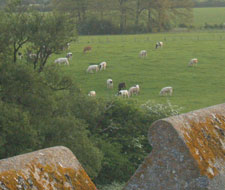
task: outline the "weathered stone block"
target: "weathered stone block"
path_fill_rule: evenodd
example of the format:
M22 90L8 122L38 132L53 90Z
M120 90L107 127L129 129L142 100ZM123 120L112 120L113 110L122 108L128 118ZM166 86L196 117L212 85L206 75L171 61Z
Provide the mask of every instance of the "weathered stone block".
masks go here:
M157 121L149 128L149 141L153 148L152 152L148 156L129 181L123 190L225 190L225 104L222 104L203 109Z
M54 147L52 148L44 149L39 151L17 156L11 158L0 160L0 189L3 190L50 190L63 189L68 190L72 189L81 190L96 190L96 188L82 167L79 162L70 150L64 147Z

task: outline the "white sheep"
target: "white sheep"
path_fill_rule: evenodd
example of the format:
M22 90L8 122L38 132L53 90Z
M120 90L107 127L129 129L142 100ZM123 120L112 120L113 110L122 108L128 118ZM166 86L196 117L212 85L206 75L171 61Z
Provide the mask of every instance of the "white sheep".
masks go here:
M125 97L129 98L129 94L128 90L121 90L118 92L118 96L121 96L127 98Z
M70 53L67 53L66 58L71 59L72 59L72 52L68 52Z
M140 93L140 89L139 85L138 85L131 87L129 90L129 96L131 96L135 94L136 95L138 95L139 91Z
M102 70L103 70L107 69L106 68L107 63L105 62L101 62L99 65L100 72Z
M137 83L136 87L138 91L137 90L138 94L140 91L140 87Z
M158 47L162 48L163 46L163 42L159 41L161 42L157 42L156 45L156 50Z
M108 79L106 83L107 83L107 88L113 88L113 80L112 79Z
M188 65L189 66L193 66L197 64L198 63L198 59L196 58L192 58L194 59L191 59Z
M139 54L140 57L146 57L147 55L147 51L145 50L141 50Z
M96 92L94 91L90 91L88 94L88 96L94 97L95 95L96 97Z
M63 63L67 65L69 65L69 62L67 58L59 58L55 60L54 63L63 64Z
M89 73L93 73L93 71L94 71L98 72L99 70L99 66L97 65L91 65L87 68L86 72Z
M163 88L162 88L159 94L161 96L168 95L172 96L173 90L173 88L171 87L165 87Z

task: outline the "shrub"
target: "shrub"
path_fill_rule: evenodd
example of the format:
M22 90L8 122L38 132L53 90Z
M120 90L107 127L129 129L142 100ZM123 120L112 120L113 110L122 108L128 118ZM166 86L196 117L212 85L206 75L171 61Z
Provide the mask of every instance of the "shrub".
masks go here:
M127 26L124 32L124 33L129 34L138 34L147 33L148 32L147 27L142 24L141 24L137 26L133 25L131 25Z
M87 35L91 35L110 34L118 34L119 32L119 28L118 28L114 25L113 25L111 21L105 20L98 20L98 19L94 17L86 20L85 22L79 23L77 27L79 34Z
M109 183L114 180L120 182L127 181L137 168L147 154L151 151L151 147L148 142L147 138L147 134L148 128L152 121L150 117L143 112L134 102L131 101L113 100L112 101L106 102L105 109L97 120L98 120L98 124L94 130L89 129L95 134L98 139L102 139L100 140L97 145L100 150L104 153L103 163L102 168L98 176L95 181L101 184L105 184Z
M76 117L73 113L70 106L73 99L67 97L81 96L78 90L73 87L71 88L66 88L69 81L71 80L67 80L56 71L52 72L47 72L48 68L42 73L40 75L28 66L23 64L15 64L5 63L0 66L0 135L0 158L3 158L32 151L39 149L55 146L62 145L66 146L72 150L87 172L92 178L96 177L101 167L101 162L103 157L102 153L89 138L90 134L87 128L87 124L82 120Z
M225 28L225 24L221 23L222 24L213 24L211 25L207 23L205 23L204 28L207 29L221 29Z
M180 107L176 106L177 105L172 105L170 101L168 99L166 104L158 104L153 101L149 101L142 105L141 107L150 115L153 120L157 120L163 118L165 118L171 116L178 115L181 111L184 108Z
M184 23L182 23L178 25L180 28L187 28L188 26Z
M98 189L101 190L122 190L122 189L125 185L125 183L120 183L114 182L111 184L102 186L98 186Z

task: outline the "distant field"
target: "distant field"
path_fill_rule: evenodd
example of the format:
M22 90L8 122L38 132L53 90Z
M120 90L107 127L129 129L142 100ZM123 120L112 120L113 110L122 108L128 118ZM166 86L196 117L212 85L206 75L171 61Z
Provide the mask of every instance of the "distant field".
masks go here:
M215 7L211 8L194 8L194 26L200 27L205 25L205 23L207 23L211 25L214 24L218 24L225 23L225 7L220 7L216 8Z
M104 97L109 98L114 97L117 92L117 86L119 82L126 82L128 88L135 84L139 84L141 88L141 95L131 98L137 100L138 105L150 100L152 100L158 103L163 103L169 100L174 104L184 107L183 112L201 108L208 106L225 102L225 33L183 33L181 34L158 34L136 35L100 36L83 36L79 37L79 42L72 44L69 51L73 52L73 58L69 66L61 66L64 73L73 77L84 93L87 94L91 90L95 90L98 97ZM87 74L86 69L91 64L98 64L103 61L107 61L107 70L93 74ZM160 88L171 85L174 89L174 95L171 97L159 97ZM195 67L189 67L187 66L190 59L197 57L200 63ZM106 80L111 77L114 82L114 89L110 90L106 88ZM161 40L165 43L163 49L154 49L155 42ZM148 51L148 57L143 59L138 56L140 50L145 49ZM93 51L86 54L82 53L83 47L91 44ZM52 62L55 58L65 56L66 51L64 54L52 56L50 62Z

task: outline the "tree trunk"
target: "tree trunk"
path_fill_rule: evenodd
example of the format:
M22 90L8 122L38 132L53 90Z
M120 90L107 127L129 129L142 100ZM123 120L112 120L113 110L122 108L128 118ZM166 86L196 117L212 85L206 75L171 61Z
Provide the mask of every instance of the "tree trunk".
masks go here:
M86 19L86 10L83 6L82 11L82 21L83 23Z
M17 52L16 48L16 44L14 42L14 48L13 46L14 51L13 60L15 64L17 60L17 55L16 57Z
M124 30L124 23L125 23L124 21L125 17L124 19L125 14L125 10L123 6L124 4L124 0L119 0L120 12L120 32L121 34Z
M147 24L148 32L152 32L151 21L151 11L149 7L148 12L148 19Z
M124 23L123 18L124 20L123 15L123 11L121 11L120 18L120 33L122 33L124 25Z
M127 17L126 10L124 10L124 29L126 29L127 21Z
M77 15L78 19L78 23L81 23L81 14L79 9Z
M137 0L136 14L135 22L135 26L138 27L139 22L140 8L140 0Z
M103 21L104 14L102 9L100 12L100 20Z

